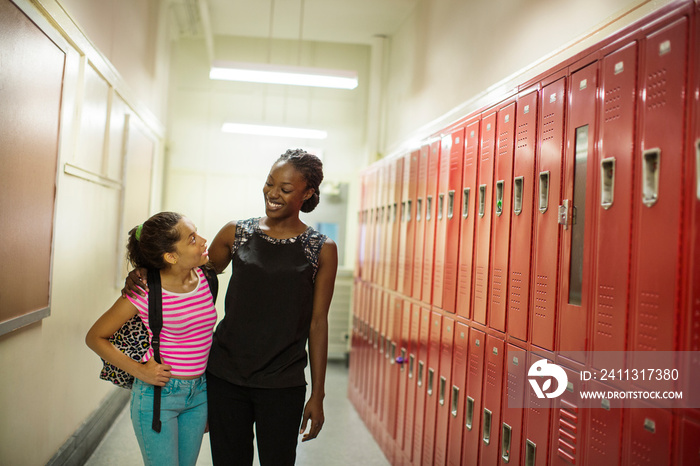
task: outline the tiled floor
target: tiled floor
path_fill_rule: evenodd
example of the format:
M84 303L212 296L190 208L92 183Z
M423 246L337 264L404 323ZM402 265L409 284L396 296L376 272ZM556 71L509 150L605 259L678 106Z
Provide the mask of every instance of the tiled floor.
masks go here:
M297 449L297 465L322 466L345 466L352 465L375 466L385 466L389 464L382 452L361 420L346 396L348 379L347 370L343 362L330 362L327 370L326 395L324 406L326 420L322 431L317 439L299 445ZM119 416L105 438L87 462L87 466L132 465L143 464L137 442L132 428L127 406ZM205 434L197 466L212 465L210 454L208 434Z

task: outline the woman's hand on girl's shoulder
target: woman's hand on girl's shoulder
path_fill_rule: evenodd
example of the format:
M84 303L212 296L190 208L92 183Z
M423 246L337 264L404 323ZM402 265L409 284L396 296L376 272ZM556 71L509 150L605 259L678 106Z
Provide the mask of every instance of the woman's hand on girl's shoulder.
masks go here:
M127 295L135 298L138 296L145 296L145 293L148 292L147 279L147 269L143 268L136 268L129 273L125 280L125 286L121 291L122 297L126 298Z

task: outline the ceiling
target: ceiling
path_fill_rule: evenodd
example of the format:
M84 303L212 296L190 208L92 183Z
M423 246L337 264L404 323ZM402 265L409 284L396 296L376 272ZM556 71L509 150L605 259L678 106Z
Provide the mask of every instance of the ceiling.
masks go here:
M409 15L419 0L205 0L203 4L208 6L211 28L214 35L229 35L264 38L305 40L357 44L370 44L374 35L393 35ZM198 4L204 0L173 0L170 4L181 35L197 35L201 33Z

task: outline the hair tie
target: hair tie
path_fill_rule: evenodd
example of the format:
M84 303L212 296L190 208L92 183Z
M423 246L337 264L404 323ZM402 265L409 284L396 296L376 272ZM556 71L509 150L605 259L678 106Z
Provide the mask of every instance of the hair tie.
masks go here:
M135 237L137 241L140 241L141 233L143 228L143 224L141 224L137 226L135 234Z

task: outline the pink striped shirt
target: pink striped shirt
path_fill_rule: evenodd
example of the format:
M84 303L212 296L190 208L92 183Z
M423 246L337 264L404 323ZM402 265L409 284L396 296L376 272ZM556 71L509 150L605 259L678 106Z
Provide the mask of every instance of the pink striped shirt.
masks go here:
M199 376L205 372L212 342L213 331L217 318L217 314L207 281L201 269L196 269L199 279L199 284L194 290L188 293L175 293L162 289L163 311L163 325L160 336L160 350L162 363L172 366L171 375L180 377ZM152 334L148 320L148 292L145 297L137 296L127 298L137 307L140 316L148 330L151 340ZM153 349L149 348L141 362L149 361L153 356Z

